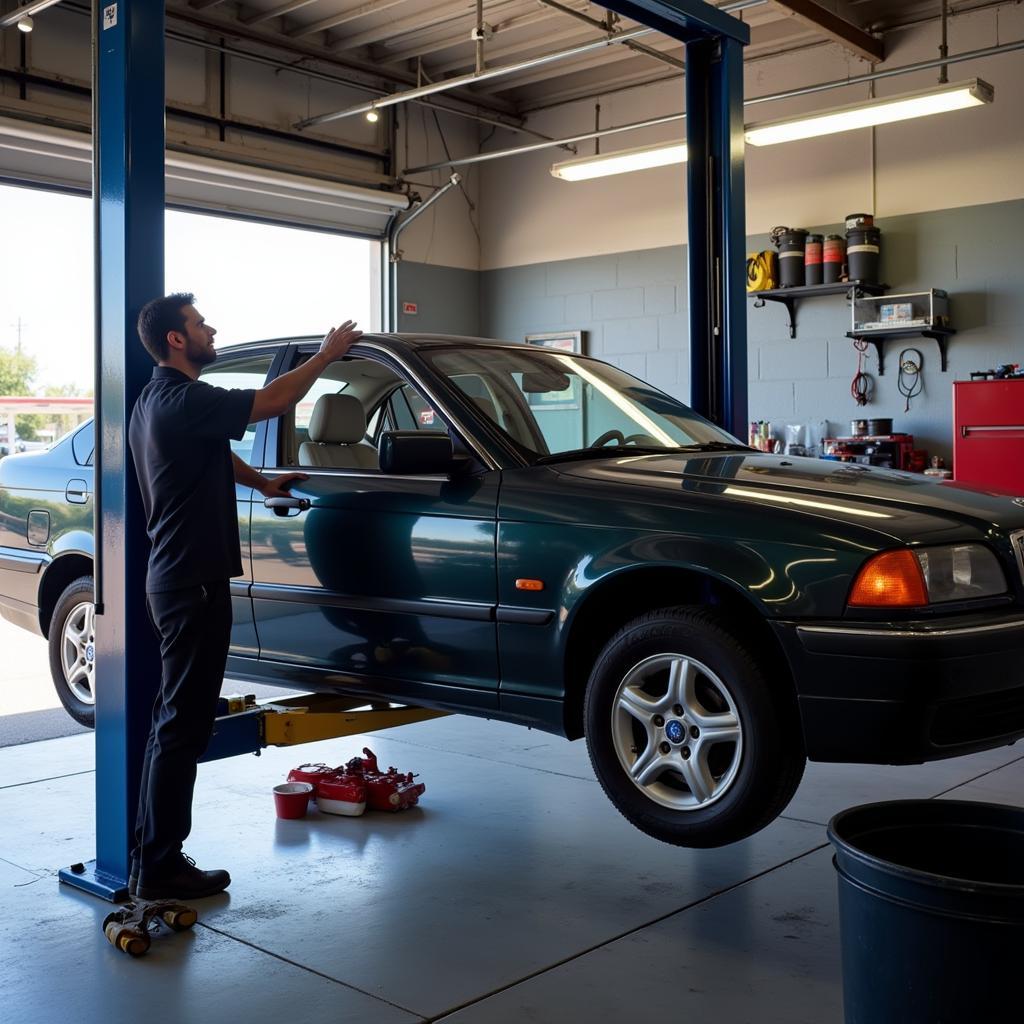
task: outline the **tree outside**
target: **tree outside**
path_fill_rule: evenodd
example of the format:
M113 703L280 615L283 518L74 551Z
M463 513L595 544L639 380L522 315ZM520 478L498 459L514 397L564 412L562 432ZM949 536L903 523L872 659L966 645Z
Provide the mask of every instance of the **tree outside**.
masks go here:
M0 347L0 396L25 396L37 393L33 389L33 382L38 371L36 358L21 351ZM80 417L74 413L64 415L42 414L23 414L15 417L15 427L18 438L25 441L36 441L44 438L48 440L62 435L80 422ZM48 397L91 397L92 391L81 391L74 385L48 386L41 393ZM0 442L8 442L12 440L7 438L7 425L5 419L0 425Z

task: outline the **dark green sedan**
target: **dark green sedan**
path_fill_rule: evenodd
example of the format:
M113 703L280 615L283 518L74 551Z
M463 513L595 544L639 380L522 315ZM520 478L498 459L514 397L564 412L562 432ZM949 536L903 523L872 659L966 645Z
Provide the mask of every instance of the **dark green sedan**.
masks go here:
M253 427L234 450L268 476L300 467L309 475L286 498L264 499L247 488L236 490L246 576L233 582L232 677L398 701L515 722L575 738L585 735L596 775L613 803L635 825L658 839L691 847L738 841L781 813L799 783L806 760L911 764L1010 743L1024 735L1024 500L904 473L755 452L656 388L596 359L532 346L435 336L373 335L326 371L294 413ZM90 424L46 450L0 461L0 612L49 639L53 676L65 707L88 723L93 703L92 522L93 434ZM310 357L319 339L292 339L226 348L202 378L222 387L258 387Z

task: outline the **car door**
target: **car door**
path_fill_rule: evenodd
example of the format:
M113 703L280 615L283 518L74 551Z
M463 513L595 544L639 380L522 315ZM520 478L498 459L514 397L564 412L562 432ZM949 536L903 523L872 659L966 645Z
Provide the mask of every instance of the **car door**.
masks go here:
M258 645L249 590L251 582L250 533L251 512L254 496L263 500L252 488L236 484L236 503L244 576L231 581L233 620L230 652L232 657L254 658L258 657ZM208 365L200 375L200 380L212 386L228 389L258 389L264 386L275 360L283 357L284 346L235 353L222 349L216 362ZM242 440L230 442L233 453L250 465L261 463L266 428L259 424L250 424Z
M290 490L309 507L271 510L256 501L252 515L253 605L262 661L294 667L289 678L316 677L333 684L412 701L433 699L473 709L497 707L498 672L494 611L496 599L495 554L498 471L458 477L388 475L366 465L366 451L357 459L338 453L343 466L311 467L300 456L315 406L320 396L338 394L358 399L370 424L360 444L371 447L382 428L448 429L441 414L400 365L384 357L353 356L329 367L294 413L276 420L268 434L266 475L298 470L309 475Z

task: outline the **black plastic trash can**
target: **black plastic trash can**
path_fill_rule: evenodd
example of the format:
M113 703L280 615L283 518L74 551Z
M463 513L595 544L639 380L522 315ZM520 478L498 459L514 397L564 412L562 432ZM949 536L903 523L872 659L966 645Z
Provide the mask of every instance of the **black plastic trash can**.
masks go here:
M1024 1020L1024 809L994 804L939 800L876 802L836 814L828 826L838 877L845 1017L847 1024L977 1024Z

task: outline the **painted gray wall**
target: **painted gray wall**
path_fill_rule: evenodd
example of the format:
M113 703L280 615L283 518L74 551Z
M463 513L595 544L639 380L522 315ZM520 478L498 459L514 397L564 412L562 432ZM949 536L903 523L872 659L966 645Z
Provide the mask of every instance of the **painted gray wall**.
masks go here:
M893 417L895 429L914 433L918 446L951 458L952 383L977 369L1024 360L1024 200L882 219L882 277L895 293L937 287L950 292L953 325L958 331L949 344L949 373L940 373L937 344L928 339L887 343L886 374L879 378L872 360L864 368L875 380L874 402L860 410L849 393L858 358L849 339L850 309L842 296L812 299L798 306L798 338L789 340L785 308L778 303L748 310L750 419L770 419L780 437L785 424L830 420L836 433L847 433L849 420L859 415ZM686 253L683 245L481 272L478 327L483 335L521 341L525 334L567 329L587 330L589 354L605 359L687 401L688 393ZM924 390L907 413L897 387L898 355L909 344L924 354ZM450 306L456 289L469 282L452 277L437 293ZM748 251L769 248L766 235L748 238ZM446 312L439 322L455 322L454 313ZM815 230L838 230L838 226L816 225Z
M402 261L398 267L398 289L399 311L403 302L415 302L419 308L416 315L399 314L399 329L404 332L442 333L478 337L481 333L479 274L474 270L425 264L411 261Z

